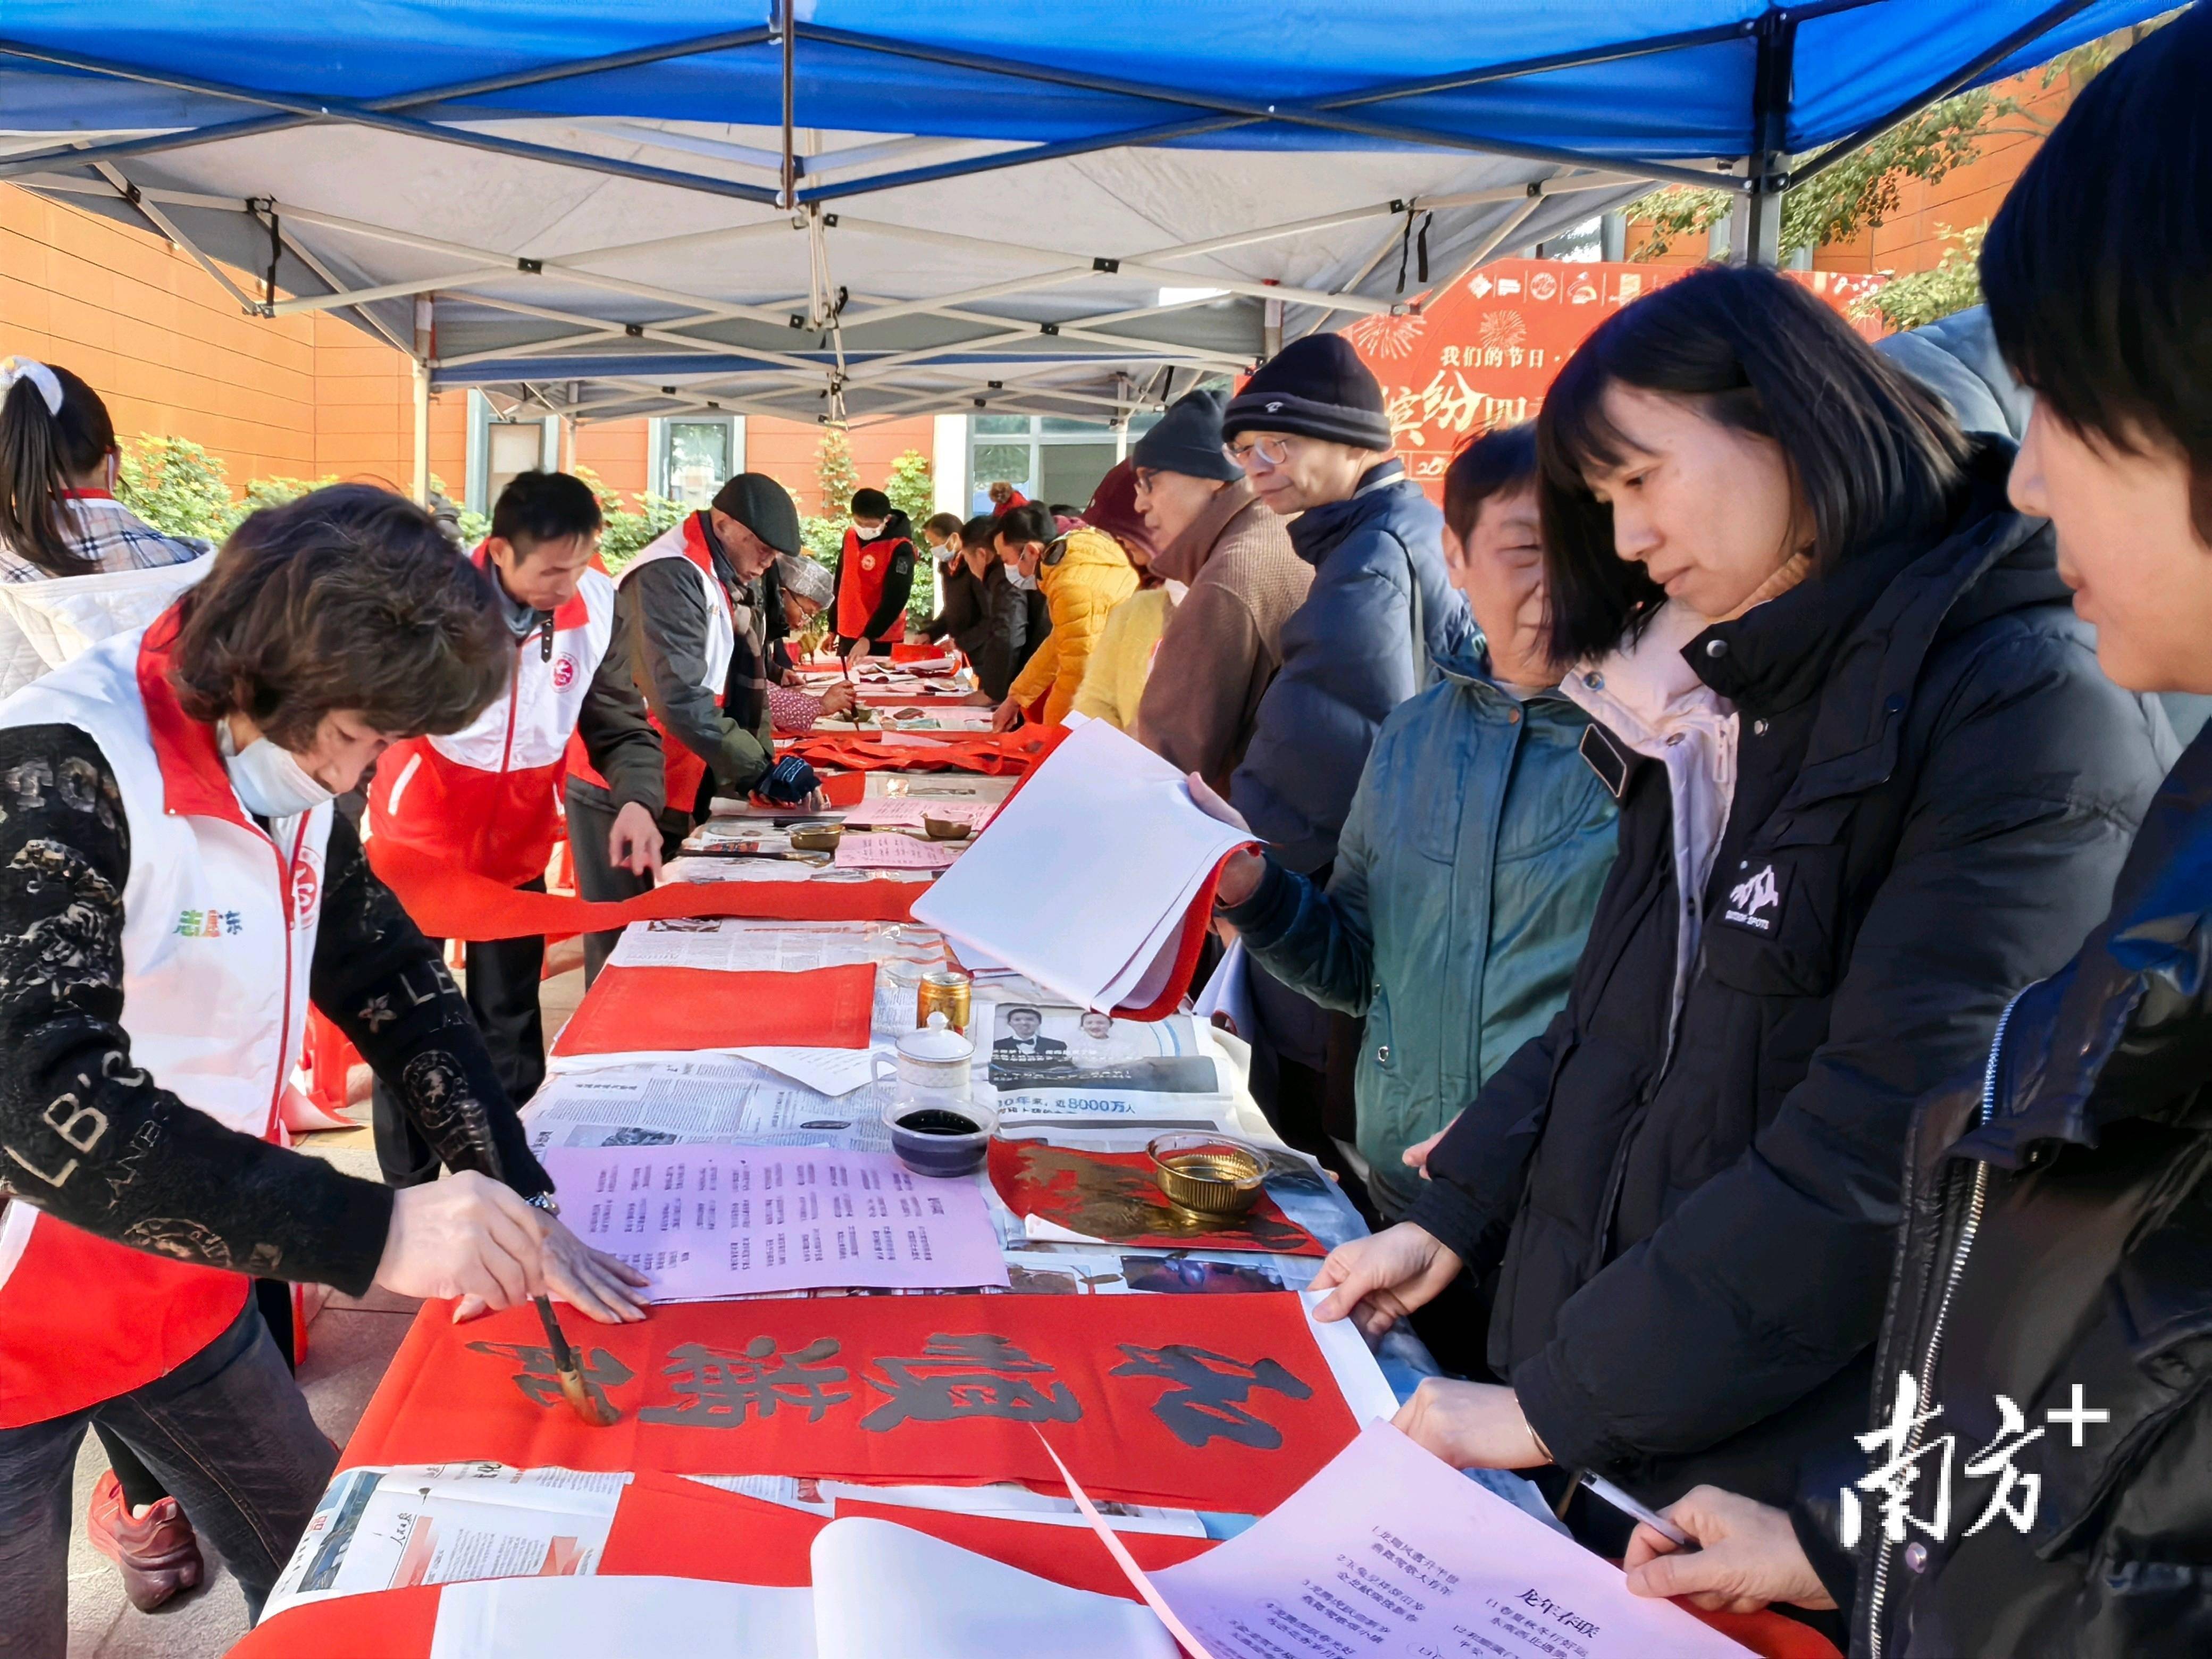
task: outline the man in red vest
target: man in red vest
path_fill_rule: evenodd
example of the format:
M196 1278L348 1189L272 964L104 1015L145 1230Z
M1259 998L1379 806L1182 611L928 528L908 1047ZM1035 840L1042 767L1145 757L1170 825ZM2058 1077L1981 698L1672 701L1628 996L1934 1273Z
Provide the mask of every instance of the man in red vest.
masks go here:
M836 608L833 622L841 653L851 663L871 654L885 654L904 637L905 617L916 559L910 522L904 513L894 509L884 491L863 488L851 498L852 525L846 534L836 570Z
M765 474L744 473L726 479L707 509L690 514L641 551L623 571L616 589L617 641L611 659L643 694L653 726L664 734L665 803L656 831L662 856L672 856L717 793L737 798L753 792L778 803L803 807L817 787L812 770L795 757L775 759L769 700L769 572L780 554L804 556L797 507L782 486ZM621 801L578 745L572 746L566 799L580 895L594 902L628 899L651 886L651 873L611 854ZM594 978L619 933L586 935L586 975Z
M611 652L616 626L614 584L593 564L602 520L596 496L578 477L532 471L518 476L502 491L475 562L492 577L515 653L507 693L459 732L400 743L380 761L369 799L370 831L508 886L540 891L562 822L560 802L571 737L610 786L616 811L600 836L607 859L643 873L659 866L663 768L660 745L622 657ZM466 998L515 1105L526 1103L543 1081L546 1062L538 995L545 942L534 937L466 943ZM373 1103L379 1159L387 1180L399 1186L434 1178L438 1164L431 1146L410 1127L390 1090L379 1088Z

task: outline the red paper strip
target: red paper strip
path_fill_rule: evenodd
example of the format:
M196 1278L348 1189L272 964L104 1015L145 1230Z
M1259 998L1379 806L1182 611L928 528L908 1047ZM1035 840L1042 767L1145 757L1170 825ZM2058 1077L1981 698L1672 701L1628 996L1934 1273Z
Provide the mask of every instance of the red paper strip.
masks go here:
M417 1586L303 1603L280 1613L251 1631L229 1652L229 1659L426 1659L432 1648L441 1586Z
M572 897L518 890L431 858L410 848L372 836L366 848L371 865L427 937L480 940L617 930L631 921L669 917L714 916L811 921L905 921L923 884L894 881L668 883L628 902L592 902Z
M1132 1585L1089 1528L854 1500L841 1497L836 1500L836 1516L874 1518L901 1524L1058 1583L1132 1601L1139 1599ZM1123 1531L1118 1534L1140 1568L1148 1573L1161 1571L1214 1548L1217 1540Z
M588 1380L623 1415L612 1428L587 1427L563 1401L534 1309L522 1308L454 1328L448 1304L427 1304L390 1366L343 1456L344 1467L485 1459L522 1467L808 1475L875 1482L973 1484L1011 1479L1058 1493L1060 1482L1031 1425L1042 1425L1097 1498L1253 1512L1280 1502L1352 1439L1357 1428L1292 1296L1214 1297L867 1296L662 1305L642 1324L569 1327Z
M659 1050L768 1046L864 1048L869 1046L875 964L858 963L800 971L736 972L707 969L607 966L551 1046L555 1056Z
M1066 727L1030 726L1006 733L928 733L939 740L927 746L890 744L866 733L820 733L800 737L781 747L782 752L795 753L812 765L848 768L857 770L961 770L988 775L1024 774L1042 760L1066 737Z
M663 1576L777 1587L804 1588L811 1583L811 1547L826 1521L804 1511L713 1487L684 1478L647 1471L636 1474L622 1495L597 1571L602 1575Z
M1154 1182L1147 1154L1094 1152L1051 1146L1041 1140L994 1139L989 1147L988 1167L994 1185L1009 1209L1024 1217L1033 1215L1076 1232L1129 1247L1262 1252L1322 1257L1328 1250L1311 1233L1288 1218L1265 1192L1253 1210L1224 1226L1206 1224L1173 1206Z

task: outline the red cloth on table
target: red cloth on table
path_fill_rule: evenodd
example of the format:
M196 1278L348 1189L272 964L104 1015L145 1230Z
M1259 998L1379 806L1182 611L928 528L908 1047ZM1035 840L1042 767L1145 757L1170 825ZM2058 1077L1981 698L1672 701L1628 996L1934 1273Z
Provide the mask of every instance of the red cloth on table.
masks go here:
M715 916L811 921L905 921L923 884L896 881L666 883L629 901L600 903L510 888L425 856L411 848L371 839L367 849L374 872L393 890L419 928L428 937L483 941L511 938L617 930L630 921L668 917Z
M969 1485L1011 1479L1057 1494L1063 1486L1032 1425L1038 1425L1094 1497L1140 1503L1264 1511L1285 1498L1354 1437L1357 1427L1294 1297L1279 1294L1200 1297L854 1297L663 1304L643 1323L605 1327L568 1322L587 1379L623 1415L611 1428L586 1426L561 1398L535 1309L525 1306L455 1328L447 1303L427 1303L398 1351L341 1460L345 1468L489 1459L511 1466L692 1473L746 1472L886 1482Z
M1071 1526L853 1500L841 1496L836 1503L836 1518L873 1518L901 1524L1058 1583L1133 1601L1142 1599L1087 1524ZM1116 1534L1139 1566L1149 1575L1213 1549L1218 1540L1122 1531Z
M988 1170L994 1186L1009 1209L1024 1218L1031 1214L1074 1231L1101 1237L1097 1212L1158 1217L1158 1230L1115 1228L1109 1243L1134 1248L1246 1250L1309 1256L1325 1256L1328 1249L1311 1233L1292 1220L1263 1192L1252 1211L1224 1226L1197 1231L1185 1222L1155 1183L1148 1154L1096 1152L1050 1146L1042 1140L993 1139L988 1150Z
M927 744L890 744L869 733L815 733L791 742L781 752L797 754L811 765L845 768L855 770L959 770L996 775L1025 773L1045 757L1067 735L1066 727L1031 727L1005 733L926 733L937 740Z
M868 1048L876 969L874 963L857 963L799 971L735 972L708 969L607 966L551 1046L552 1055L764 1046L860 1048Z

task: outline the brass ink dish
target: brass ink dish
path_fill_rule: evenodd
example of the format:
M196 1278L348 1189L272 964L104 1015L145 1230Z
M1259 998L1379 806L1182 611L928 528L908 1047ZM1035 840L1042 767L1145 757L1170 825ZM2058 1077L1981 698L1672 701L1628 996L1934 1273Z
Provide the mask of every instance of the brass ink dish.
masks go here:
M1255 1206L1262 1193L1267 1160L1255 1149L1218 1135L1188 1132L1157 1136L1146 1147L1159 1190L1178 1208L1207 1218L1243 1216Z

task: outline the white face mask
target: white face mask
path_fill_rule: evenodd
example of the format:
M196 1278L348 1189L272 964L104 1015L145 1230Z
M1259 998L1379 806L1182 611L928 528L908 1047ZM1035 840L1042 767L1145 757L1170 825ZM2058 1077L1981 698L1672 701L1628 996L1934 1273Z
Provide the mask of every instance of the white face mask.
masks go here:
M1019 591L1036 591L1040 585L1036 574L1024 574L1016 568L1010 567L1008 570L1009 579L1012 586Z
M879 525L872 528L858 525L854 526L857 538L863 542L869 542L878 538L883 533L884 526Z
M250 814L273 820L300 815L334 799L333 793L302 767L293 754L264 737L258 738L241 750L236 747L227 718L216 721L219 748L232 786Z

